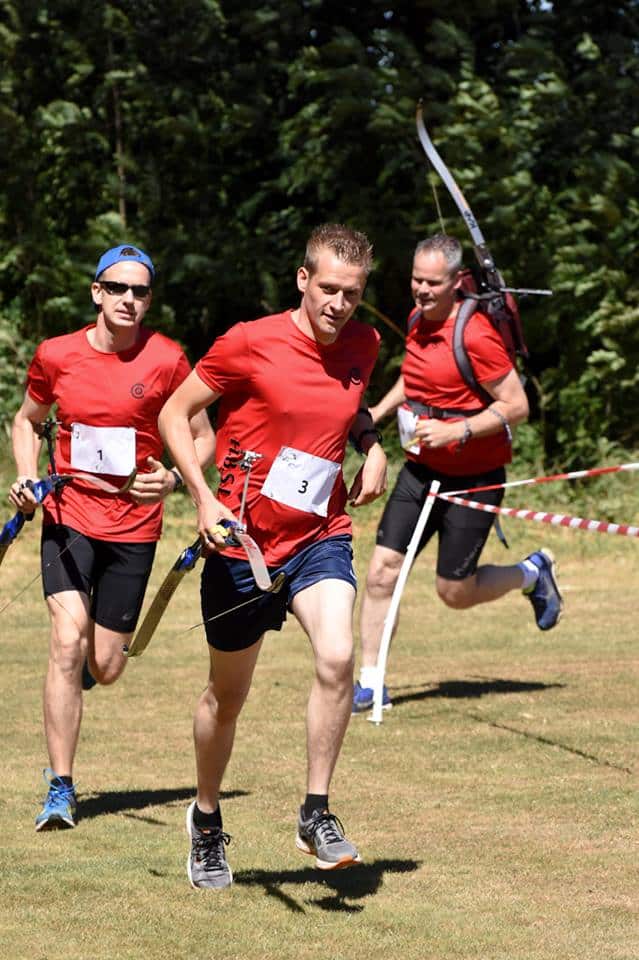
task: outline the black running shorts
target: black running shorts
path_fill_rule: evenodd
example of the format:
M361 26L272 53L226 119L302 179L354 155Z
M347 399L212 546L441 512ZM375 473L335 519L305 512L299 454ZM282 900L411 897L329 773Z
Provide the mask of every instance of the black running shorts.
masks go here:
M123 633L134 632L139 617L155 554L156 542L111 542L87 537L66 525L43 525L41 546L42 576L45 597L64 591L72 590L86 594L90 599L90 614L95 623L108 629Z
M376 540L377 544L402 553L406 551L431 484L434 479L441 482L440 492L465 489L505 482L505 471L503 467L490 472L471 476L453 476L439 474L420 464L408 460L403 467L387 503L378 527ZM438 535L437 575L448 580L462 581L475 573L480 555L494 521L494 515L484 511L474 510L436 499L418 548L417 554L424 548L434 534ZM503 498L503 489L473 494L467 498L499 506Z

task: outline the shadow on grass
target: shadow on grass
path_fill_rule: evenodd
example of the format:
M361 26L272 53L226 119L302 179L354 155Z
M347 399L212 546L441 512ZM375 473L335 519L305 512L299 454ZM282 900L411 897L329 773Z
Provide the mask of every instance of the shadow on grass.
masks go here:
M116 791L107 791L85 797L80 795L79 814L82 820L111 814L122 813L151 824L165 825L163 821L150 817L135 816L131 811L140 810L153 806L170 806L195 799L195 785L183 788ZM248 791L236 790L221 792L221 798L230 799L248 795Z
M478 722L489 725L495 729L510 733L541 744L551 746L565 751L602 767L608 767L632 775L634 771L630 768L602 758L581 749L541 735L531 731L523 730L508 724L502 723L471 712L466 714Z
M556 688L563 688L564 684L556 683L546 683L539 681L524 681L496 678L477 678L479 679L442 681L435 686L427 689L419 689L413 688L404 693L392 693L392 701L394 705L434 698L465 699L475 699L494 694L507 694L538 691Z
M392 703L396 705L434 698L463 699L478 699L485 695L530 692L566 687L561 683L545 683L537 681L521 681L505 679L481 677L469 680L443 681L430 689L423 689L402 687L406 692L392 694ZM608 767L629 774L634 773L631 768L617 764L575 747L530 731L496 721L481 715L470 712L466 715L476 721L536 742L558 748L602 767Z
M419 868L421 862L413 860L397 860L385 859L362 864L347 870L324 872L309 867L292 870L272 871L253 870L236 872L233 879L238 886L260 886L267 895L277 900L294 913L305 913L305 905L333 912L360 913L364 908L363 904L350 902L371 896L377 892L386 873L409 873ZM302 903L281 889L284 884L312 884L322 892L318 894L305 892Z

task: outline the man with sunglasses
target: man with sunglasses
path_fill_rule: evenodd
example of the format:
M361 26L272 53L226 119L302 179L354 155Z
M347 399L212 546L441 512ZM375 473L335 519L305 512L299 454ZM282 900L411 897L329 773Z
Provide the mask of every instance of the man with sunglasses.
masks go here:
M51 625L49 661L44 690L44 722L50 765L44 773L49 792L35 823L38 831L76 826L77 815L73 769L82 713L82 691L95 683L112 684L127 664L123 649L135 630L161 529L164 498L182 483L178 471L165 468L160 460L163 448L157 425L158 414L166 400L190 373L189 363L177 343L141 325L151 302L155 268L148 254L129 243L107 250L99 260L90 292L97 314L94 322L75 332L46 340L38 347L28 370L25 398L13 422L12 441L18 476L8 497L19 510L31 514L37 505L29 484L38 477L39 427L55 405L58 428L54 456L57 473L91 475L120 488L127 477L136 477L125 493L111 495L79 478L43 500L42 579ZM189 425L199 463L206 466L214 456L214 437L205 412L191 418Z

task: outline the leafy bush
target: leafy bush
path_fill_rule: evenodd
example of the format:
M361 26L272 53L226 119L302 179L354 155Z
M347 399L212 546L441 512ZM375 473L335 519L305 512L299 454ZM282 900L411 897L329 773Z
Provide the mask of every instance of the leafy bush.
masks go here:
M7 438L10 433L10 425L16 411L22 402L26 372L37 343L23 335L19 305L13 304L6 307L0 307L0 429Z

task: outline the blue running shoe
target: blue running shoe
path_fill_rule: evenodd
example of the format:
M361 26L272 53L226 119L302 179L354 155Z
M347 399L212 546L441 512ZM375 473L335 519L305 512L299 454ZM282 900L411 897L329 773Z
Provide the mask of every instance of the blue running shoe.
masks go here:
M48 786L48 793L42 810L35 820L36 831L71 828L75 827L77 818L77 801L74 787L66 784L58 777L52 769L48 768L43 771L44 779Z
M373 689L368 687L362 687L359 681L356 681L353 694L352 714L365 712L373 707L374 693ZM386 685L383 688L382 709L389 709L393 706Z
M539 570L538 578L534 585L524 592L531 602L534 612L537 625L541 630L549 630L557 624L561 616L563 605L562 595L559 590L556 578L556 566L553 553L545 548L529 555L526 559L533 563Z

